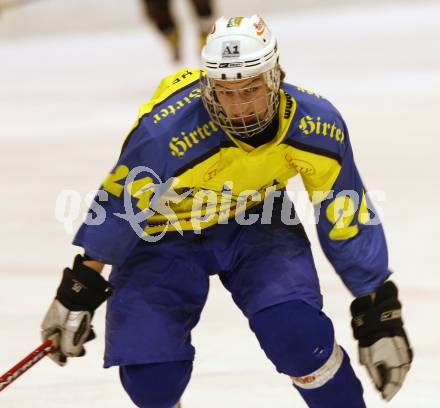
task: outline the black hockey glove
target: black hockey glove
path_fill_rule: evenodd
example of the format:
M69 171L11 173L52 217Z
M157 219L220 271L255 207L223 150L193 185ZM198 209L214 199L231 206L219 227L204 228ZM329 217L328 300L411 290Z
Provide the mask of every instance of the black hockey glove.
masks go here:
M112 286L99 273L83 264L85 257L76 255L72 269L64 268L63 276L55 298L50 306L42 323L42 336L44 340L54 337L58 347L50 356L56 363L62 366L66 364L67 357L85 355L84 343L95 338L95 334L92 328L91 322L94 312L112 293Z
M353 335L359 342L359 355L360 363L366 367L376 387L380 391L383 398L389 402L401 387L406 375L409 370L413 355L403 324L401 316L401 304L398 299L398 291L396 286L392 281L387 281L379 287L373 296L369 295L356 298L351 305Z

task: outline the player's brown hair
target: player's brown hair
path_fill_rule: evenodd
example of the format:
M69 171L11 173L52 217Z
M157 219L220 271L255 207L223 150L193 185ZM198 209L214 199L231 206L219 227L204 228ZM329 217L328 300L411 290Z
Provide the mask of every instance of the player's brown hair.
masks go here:
M286 75L285 71L280 67L282 66L279 66L280 74L280 82L283 82L286 76Z

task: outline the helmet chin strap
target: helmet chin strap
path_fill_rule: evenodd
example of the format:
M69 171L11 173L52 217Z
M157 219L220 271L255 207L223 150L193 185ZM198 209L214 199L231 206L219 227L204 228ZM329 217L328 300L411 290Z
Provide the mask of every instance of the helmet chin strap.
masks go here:
M246 143L254 147L254 148L262 145L268 143L276 137L278 130L279 126L279 122L278 115L277 114L265 129L251 136L247 137L232 135L233 137Z
M256 132L247 134L235 134L231 132L232 136L236 137L240 139L249 139L253 138L263 132L269 127L272 122L267 122L267 124ZM257 120L252 123L246 124L250 126L259 122Z

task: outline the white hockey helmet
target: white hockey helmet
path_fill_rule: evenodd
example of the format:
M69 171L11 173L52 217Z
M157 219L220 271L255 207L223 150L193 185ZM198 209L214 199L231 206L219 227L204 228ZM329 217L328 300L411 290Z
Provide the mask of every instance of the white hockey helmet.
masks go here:
M278 92L280 81L280 71L278 63L278 53L276 40L272 35L262 18L257 15L246 17L219 18L215 23L202 50L201 56L203 73L201 77L202 99L205 106L213 120L226 131L241 137L250 137L266 128L271 122L278 110L279 99ZM241 122L227 114L227 110L220 102L216 90L216 85L233 81L248 82L242 80L261 77L266 87L264 110L259 106L260 112L254 112L252 123L244 117ZM243 107L256 102L254 101L242 101ZM246 90L234 87L234 91L241 92ZM250 110L243 108L243 112Z

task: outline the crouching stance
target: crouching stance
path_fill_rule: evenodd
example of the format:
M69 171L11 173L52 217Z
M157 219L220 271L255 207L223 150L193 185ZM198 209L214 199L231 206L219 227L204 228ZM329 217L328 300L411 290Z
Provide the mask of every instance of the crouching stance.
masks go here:
M118 366L122 385L135 405L150 408L169 408L178 404L191 377L195 350L191 342L191 330L197 325L208 295L210 277L217 275L247 319L262 348L279 372L291 377L293 384L310 408L363 408L363 389L350 364L349 357L337 341L331 321L322 311L322 297L309 241L286 192L287 182L299 174L317 213L317 232L324 252L354 298L351 307L353 332L359 347L359 356L384 399L390 400L400 388L411 365L412 354L403 325L397 288L389 279L387 249L383 231L354 162L347 126L336 108L322 96L285 82L276 41L263 20L256 15L248 17L220 18L213 27L202 50L203 70L184 69L163 79L152 99L143 105L113 169L106 177L88 215L104 210L107 217L101 224L84 222L75 236L74 244L83 248L87 256L76 256L73 268L65 270L57 295L43 323L43 337L57 336L60 348L51 356L61 365L70 357L84 355L84 343L94 337L91 322L95 309L107 299L104 367ZM113 266L108 282L99 274L105 263Z

